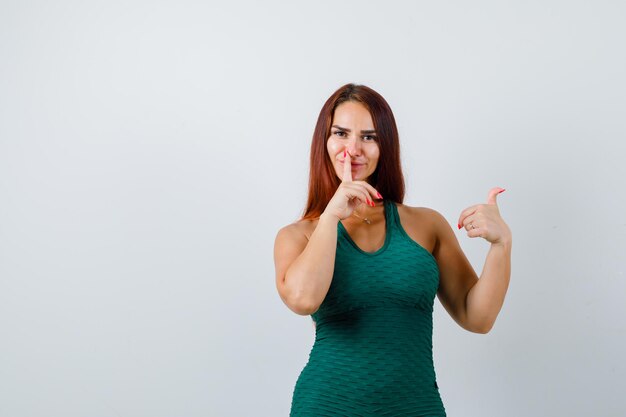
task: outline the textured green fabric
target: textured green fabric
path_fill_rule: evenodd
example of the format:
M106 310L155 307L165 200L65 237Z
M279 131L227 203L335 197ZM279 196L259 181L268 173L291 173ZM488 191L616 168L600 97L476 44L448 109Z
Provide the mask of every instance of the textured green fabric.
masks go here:
M395 202L384 201L386 235L384 244L378 251L371 253L362 251L351 239L341 222L339 222L334 275L328 292L319 309L310 316L316 321L315 340L307 363L301 372L293 390L290 417L391 416L446 416L436 381L432 351L432 316L434 300L439 283L439 270L433 256L424 248L411 239L402 228Z

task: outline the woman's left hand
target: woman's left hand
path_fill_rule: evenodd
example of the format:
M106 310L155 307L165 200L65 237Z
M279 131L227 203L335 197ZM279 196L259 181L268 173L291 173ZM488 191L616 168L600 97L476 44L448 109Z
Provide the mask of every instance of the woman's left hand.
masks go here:
M477 237L482 237L491 243L496 244L508 242L510 243L512 239L511 231L500 215L496 200L496 196L506 190L499 187L495 187L490 190L486 204L480 204L469 207L461 213L458 224L458 228L464 227L468 232L468 236L472 238Z

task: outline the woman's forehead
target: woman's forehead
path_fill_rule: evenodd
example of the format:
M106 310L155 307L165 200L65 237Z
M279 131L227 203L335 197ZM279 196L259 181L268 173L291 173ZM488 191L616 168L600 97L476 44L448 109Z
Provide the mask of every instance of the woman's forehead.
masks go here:
M333 117L333 125L339 125L343 127L350 128L346 125L356 125L361 127L361 129L373 129L373 123L371 115L365 106L358 102L351 102L345 102L339 105L335 110Z

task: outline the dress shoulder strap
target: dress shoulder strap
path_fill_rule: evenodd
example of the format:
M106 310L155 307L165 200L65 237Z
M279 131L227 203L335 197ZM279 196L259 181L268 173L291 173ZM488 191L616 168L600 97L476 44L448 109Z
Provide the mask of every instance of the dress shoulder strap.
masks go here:
M385 206L385 215L388 226L393 226L397 228L400 227L400 223L399 216L395 202L390 200L384 200Z

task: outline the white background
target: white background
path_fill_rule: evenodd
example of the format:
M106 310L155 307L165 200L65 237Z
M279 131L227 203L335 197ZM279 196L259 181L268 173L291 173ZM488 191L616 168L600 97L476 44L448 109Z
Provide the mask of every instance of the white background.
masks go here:
M625 258L626 55L624 51L626 6L617 1L423 2L326 1L302 2L110 1L1 1L0 6L0 417L76 416L288 416L293 387L315 339L310 317L293 314L281 301L275 287L273 245L277 229L298 219L305 203L311 135L322 104L338 87L350 81L370 86L387 98L398 123L408 192L404 204L435 208L447 218L479 275L490 244L455 228L462 209L485 201L492 186L508 189L497 197L501 213L513 232L512 278L505 303L493 330L485 335L466 332L435 301L433 346L439 388L449 416L623 416L626 338Z

